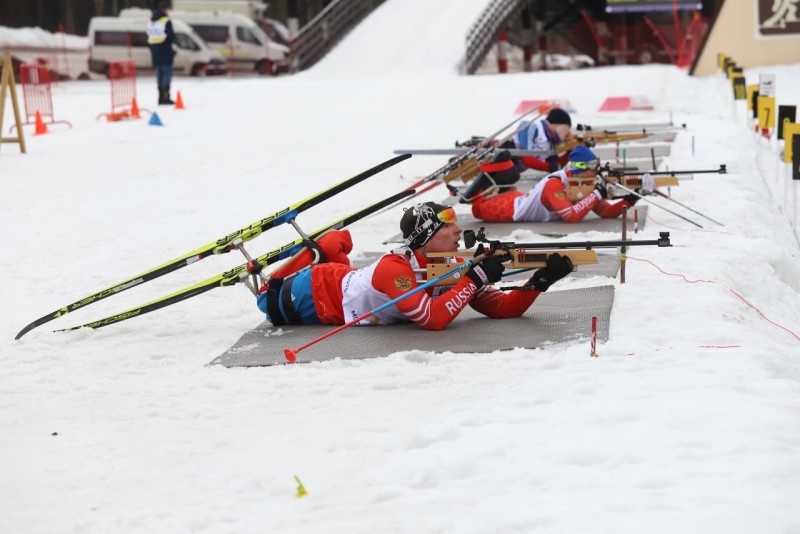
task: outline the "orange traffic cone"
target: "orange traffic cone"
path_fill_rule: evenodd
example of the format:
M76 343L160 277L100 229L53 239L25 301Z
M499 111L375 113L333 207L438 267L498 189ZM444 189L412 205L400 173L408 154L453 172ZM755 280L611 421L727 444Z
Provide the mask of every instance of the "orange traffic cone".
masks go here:
M136 98L134 97L132 100L131 108L130 112L130 116L137 119L141 118Z
M177 94L175 104L175 109L180 110L185 108L180 91L177 91Z
M35 130L34 135L38 135L47 134L48 132L47 126L45 124L42 119L40 111L36 109L35 116Z

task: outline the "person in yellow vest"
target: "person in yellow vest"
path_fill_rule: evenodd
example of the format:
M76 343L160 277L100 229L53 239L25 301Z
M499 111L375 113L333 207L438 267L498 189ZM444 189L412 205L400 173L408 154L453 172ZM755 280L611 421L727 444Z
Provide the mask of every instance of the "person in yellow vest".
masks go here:
M159 1L147 27L148 46L151 52L153 67L155 68L159 95L158 105L169 105L174 104L170 97L170 88L173 71L173 62L175 53L172 46L175 41L175 35L172 24L168 14L171 9L170 3L166 1Z

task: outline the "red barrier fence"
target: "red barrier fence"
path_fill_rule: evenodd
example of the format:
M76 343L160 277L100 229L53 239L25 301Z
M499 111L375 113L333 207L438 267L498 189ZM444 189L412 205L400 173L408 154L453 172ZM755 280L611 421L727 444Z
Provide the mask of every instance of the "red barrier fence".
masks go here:
M137 76L135 63L133 59L109 61L108 70L108 76L111 86L111 112L99 114L97 118L104 116L110 121L116 121L125 118L139 118L139 111L145 108L139 108L136 104L136 88Z
M36 115L38 111L42 119L51 124L64 123L72 127L71 122L64 120L55 120L54 116L51 89L50 72L48 67L43 65L21 64L20 69L20 82L23 88L25 115L25 120L22 124L36 124Z

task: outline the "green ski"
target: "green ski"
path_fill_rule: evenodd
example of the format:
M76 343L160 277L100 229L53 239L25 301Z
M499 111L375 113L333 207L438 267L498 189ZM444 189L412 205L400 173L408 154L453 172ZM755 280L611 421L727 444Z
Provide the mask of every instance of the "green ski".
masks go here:
M28 332L41 325L88 305L172 272L210 256L229 252L233 241L240 239L245 242L257 237L267 230L292 220L300 213L314 206L400 162L411 157L408 153L388 160L361 173L336 184L331 187L251 224L173 260L133 277L113 285L89 296L65 306L34 321L27 325L14 337L18 340Z
M214 288L234 285L249 277L248 262L219 275L215 276L183 289L135 308L130 309L124 312L78 326L56 331L69 331L85 327L98 328L116 323L154 311L204 293ZM383 200L316 230L307 236L312 240L331 230L343 228L389 205L413 194L413 190L402 191ZM299 238L253 260L263 267L290 257L302 250L304 246L304 238Z

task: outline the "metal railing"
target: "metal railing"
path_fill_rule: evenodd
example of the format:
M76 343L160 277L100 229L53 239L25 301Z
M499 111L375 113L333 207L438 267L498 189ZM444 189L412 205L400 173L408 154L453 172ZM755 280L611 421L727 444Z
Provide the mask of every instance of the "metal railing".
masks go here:
M497 40L499 32L508 25L511 18L516 12L523 7L521 0L492 0L473 23L467 32L466 39L466 51L462 70L463 74L473 74L477 69L492 46Z
M302 28L292 40L291 45L291 71L295 72L307 69L317 62L352 29L371 12L385 0L334 0Z

